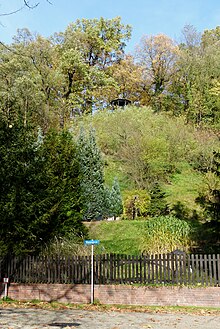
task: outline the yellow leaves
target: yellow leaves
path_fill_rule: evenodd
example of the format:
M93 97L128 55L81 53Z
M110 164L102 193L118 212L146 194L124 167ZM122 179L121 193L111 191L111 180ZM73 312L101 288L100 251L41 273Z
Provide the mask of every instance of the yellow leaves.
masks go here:
M114 78L117 84L119 90L117 91L115 96L117 97L120 95L134 101L138 98L138 94L140 94L141 85L143 82L143 68L140 66L134 63L134 60L132 56L128 56L118 64L113 65L109 70L109 74Z
M210 93L211 95L219 97L220 95L220 81L219 81L215 79L213 82L213 86L210 90Z
M214 197L208 192L210 191L219 190L220 188L220 178L214 173L210 171L206 173L204 180L204 192L206 192L208 197L212 199Z
M145 36L142 38L137 50L137 57L141 59L145 56L145 59L150 56L149 60L152 61L156 58L161 59L162 56L166 56L163 58L167 60L166 61L171 57L173 57L175 53L177 48L172 39L171 39L165 35L161 34L154 36Z
M177 58L177 48L172 39L162 34L154 36L144 36L141 40L136 50L136 57L139 63L144 69L144 76L149 89L153 91L156 94L161 94L163 90L165 90L169 81L176 70L175 65Z
M150 204L150 197L148 193L144 190L132 190L130 191L126 191L124 195L124 207L125 215L133 219L137 217L138 216L144 216L144 215L147 211ZM134 218L131 217L133 216Z

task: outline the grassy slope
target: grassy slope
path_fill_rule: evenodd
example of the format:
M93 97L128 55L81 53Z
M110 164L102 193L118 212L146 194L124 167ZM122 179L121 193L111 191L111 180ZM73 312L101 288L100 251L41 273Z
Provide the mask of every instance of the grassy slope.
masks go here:
M135 221L124 220L120 221L105 221L93 223L89 223L88 228L89 226L89 237L92 239L100 239L100 245L96 251L101 251L107 253L112 253L129 254L136 255L140 253L141 248L141 241L143 236L144 230L144 221Z

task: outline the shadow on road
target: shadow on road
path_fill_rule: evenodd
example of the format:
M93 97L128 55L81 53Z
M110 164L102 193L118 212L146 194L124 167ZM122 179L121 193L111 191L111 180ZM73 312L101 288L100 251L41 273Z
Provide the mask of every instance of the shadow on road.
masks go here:
M62 328L73 327L77 327L81 325L82 324L76 323L52 323L47 325L50 325L48 326L58 327L62 329Z

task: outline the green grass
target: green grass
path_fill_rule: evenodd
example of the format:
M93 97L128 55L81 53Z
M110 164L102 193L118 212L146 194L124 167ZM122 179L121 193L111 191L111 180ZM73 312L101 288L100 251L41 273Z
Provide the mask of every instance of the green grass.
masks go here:
M201 208L194 200L199 196L199 192L201 189L203 184L202 175L196 172L189 168L185 168L181 173L174 174L171 180L172 184L170 184L165 187L166 195L167 195L166 200L170 207L172 208L173 205L180 203L190 212L196 211L199 213L201 212Z
M144 231L145 221L139 221L135 220L131 221L127 220L123 220L119 221L104 221L97 223L90 223L89 228L89 237L92 239L96 239L100 240L100 245L96 249L97 252L107 253L128 254L132 255L136 255L140 254L141 250L141 242L143 238Z
M150 254L157 253L166 253L176 249L187 250L191 245L196 233L194 225L173 217L167 217L159 216L161 217L139 220L130 220L108 221L104 221L87 223L87 227L89 228L89 239L99 239L101 244L95 247L95 253L109 253L133 255L139 255L143 252L146 252Z

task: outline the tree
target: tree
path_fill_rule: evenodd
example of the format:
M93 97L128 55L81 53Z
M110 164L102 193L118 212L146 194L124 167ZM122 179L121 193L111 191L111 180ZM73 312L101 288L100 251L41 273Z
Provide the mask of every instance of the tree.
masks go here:
M130 25L122 25L120 17L110 19L86 19L78 20L74 23L71 23L63 33L56 33L52 39L58 50L62 59L61 64L61 70L64 75L64 79L66 87L65 99L69 106L73 108L79 108L82 113L91 113L95 104L101 104L101 100L105 101L104 91L114 84L113 80L106 69L115 63L118 63L124 56L124 49L126 45L126 41L130 39L131 30Z
M213 161L212 165L209 169L205 175L205 186L203 190L201 190L199 196L196 200L199 205L203 208L204 214L203 212L204 221L202 227L201 235L200 239L203 243L202 247L205 252L219 252L220 230L220 151L213 151Z
M182 31L183 41L182 39L181 46L182 46L188 49L195 49L195 48L200 46L201 38L201 33L198 33L196 29L193 25L189 24L188 24L186 25L185 25Z
M150 197L147 191L145 190L128 190L130 191L126 191L126 194L124 198L124 210L125 216L129 219L136 219L139 217L143 217L147 214L150 203Z
M113 64L108 71L110 75L116 83L113 88L109 89L108 102L109 102L115 98L124 98L128 99L133 102L139 102L141 99L143 91L143 83L144 85L143 76L143 67L135 63L134 58L130 55L128 55L118 63Z
M58 43L64 49L70 49L74 48L80 51L86 63L90 66L96 66L102 69L119 61L124 55L124 50L126 43L130 38L131 34L131 27L128 25L121 24L121 18L117 17L112 19L105 19L102 17L99 19L86 19L78 20L74 23L69 24L65 32L56 35Z
M165 198L166 196L166 195L161 186L157 183L156 182L150 191L150 203L148 211L148 214L152 217L158 216L167 215L169 211L168 210L168 206Z
M76 150L71 137L68 133L64 132L60 133L49 133L42 139L39 134L38 140L29 126L24 127L18 123L13 125L8 125L1 116L0 151L0 159L1 163L0 172L0 214L1 218L0 239L0 248L1 254L33 254L37 253L57 235L62 236L70 231L74 232L76 236L81 236L87 232L81 222L81 206L80 202L79 177L78 165L76 160Z
M108 210L110 215L114 217L114 219L117 219L115 218L123 213L123 206L121 194L120 189L120 187L117 179L115 178L113 183L112 188L110 192L110 206Z
M219 72L218 64L219 58L218 35L218 30L205 31L202 36L199 34L193 26L186 26L183 31L184 38L183 42L179 45L178 57L175 63L176 70L176 74L171 80L169 88L170 96L169 108L173 114L177 115L182 114L186 117L187 122L192 122L197 125L200 126L204 124L218 127L219 121L219 100L216 92L218 88Z
M151 102L154 106L155 110L161 110L162 108L163 95L167 90L167 86L169 83L171 78L175 73L174 69L174 65L176 58L177 52L177 48L172 39L162 34L154 36L144 36L141 41L136 50L136 56L139 64L143 67L144 71L145 89L148 94L151 94Z
M216 151L214 151L213 156L213 163L211 167L209 172L206 175L206 180L207 184L206 187L206 191L200 193L200 195L198 199L197 197L197 202L199 202L203 207L205 211L206 216L212 221L214 225L220 225L220 152Z
M202 39L201 41L204 48L208 47L217 43L220 41L220 26L217 26L216 28L209 30L205 30L202 35Z
M97 146L94 133L92 130L87 137L82 129L78 141L77 140L78 157L80 172L80 180L81 194L83 209L83 219L89 221L102 218L106 210L106 203L105 205L106 198L104 184L103 163L100 151Z
M1 47L1 64L0 72L1 80L0 89L1 97L0 102L2 110L9 120L13 121L18 119L22 121L24 125L30 124L41 127L45 131L54 123L56 110L55 106L57 102L55 101L56 95L55 89L56 85L56 74L51 68L53 63L52 58L55 57L49 42L43 38L31 34L27 29L19 30L14 43L10 50ZM50 107L54 105L53 111Z

